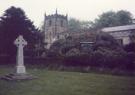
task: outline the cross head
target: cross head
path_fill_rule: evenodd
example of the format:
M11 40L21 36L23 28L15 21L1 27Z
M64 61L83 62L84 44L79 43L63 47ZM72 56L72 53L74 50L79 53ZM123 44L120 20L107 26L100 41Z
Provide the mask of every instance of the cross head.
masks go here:
M23 48L26 44L27 46L27 40L26 42L21 34L14 42L14 44L18 47L19 46L23 46Z

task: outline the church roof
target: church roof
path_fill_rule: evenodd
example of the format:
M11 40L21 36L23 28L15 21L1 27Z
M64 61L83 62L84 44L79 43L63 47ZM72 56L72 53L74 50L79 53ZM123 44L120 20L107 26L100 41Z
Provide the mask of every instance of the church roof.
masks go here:
M113 32L122 31L131 30L135 30L135 24L131 24L133 25L128 25L120 26L110 27L106 27L101 30L104 32Z

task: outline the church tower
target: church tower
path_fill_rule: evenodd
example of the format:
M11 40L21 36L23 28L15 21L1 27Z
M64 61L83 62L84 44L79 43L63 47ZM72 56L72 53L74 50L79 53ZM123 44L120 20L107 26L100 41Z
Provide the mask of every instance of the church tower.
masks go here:
M68 27L68 23L67 14L66 16L58 14L56 9L56 13L51 15L46 15L45 13L44 26L44 31L45 37L44 42L47 43L47 47L45 48L49 48L53 42L59 39L61 39L65 37L67 35L62 35L66 33L67 33Z

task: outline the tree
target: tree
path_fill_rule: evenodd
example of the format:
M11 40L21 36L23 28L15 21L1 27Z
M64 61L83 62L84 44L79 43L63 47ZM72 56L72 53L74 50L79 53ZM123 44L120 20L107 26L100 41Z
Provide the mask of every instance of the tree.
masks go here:
M87 30L91 28L92 22L93 21L81 21L74 18L70 18L68 22L69 30L69 31L74 32L78 32L82 30Z
M132 14L130 12L122 10L121 10L116 13L116 14L118 21L118 25L123 25L132 24L133 23L132 19L133 20Z
M0 48L1 54L15 55L16 49L15 45L13 45L14 40L20 35L24 35L22 36L27 40L29 44L28 43L28 47L33 48L35 43L36 43L36 36L35 31L38 31L33 24L33 22L32 22L26 17L25 13L21 8L17 8L12 6L13 7L8 8L0 19L0 40L1 46Z
M92 28L91 24L92 26L92 21L80 21L81 30L82 29L87 30L91 28Z
M113 26L115 23L116 25L117 20L116 17L115 12L110 11L105 13L104 13L101 15L100 15L98 19L95 19L95 22L93 26L96 28L99 28Z
M107 48L111 50L113 50L116 49L114 50L122 48L119 43L118 43L116 39L113 38L115 37L113 37L107 33L101 33L96 36L96 41L94 45L94 50L97 50L101 48Z
M69 31L73 32L77 32L80 31L81 28L80 21L76 19L72 18L71 19L70 18L68 22L69 30Z
M127 11L123 10L121 10L117 12L109 11L98 16L100 17L94 20L96 21L94 21L92 26L94 27L92 28L100 29L104 27L110 27L123 25L132 24L133 23L132 20L133 18L131 13Z

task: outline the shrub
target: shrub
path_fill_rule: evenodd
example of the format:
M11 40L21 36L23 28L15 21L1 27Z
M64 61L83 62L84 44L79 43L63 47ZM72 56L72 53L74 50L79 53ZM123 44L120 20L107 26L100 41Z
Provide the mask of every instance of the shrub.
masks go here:
M129 70L134 70L135 68L135 52L128 52L127 57L128 61L127 68Z
M89 62L89 58L90 60L89 55L85 54L80 54L78 55L74 55L68 56L70 55L66 56L65 56L64 60L64 64L67 66L88 66L88 65L90 61Z
M124 47L125 51L130 52L134 52L135 54L135 43L131 43L125 46Z

